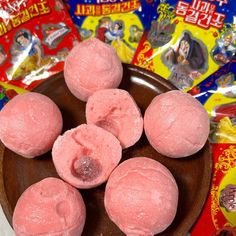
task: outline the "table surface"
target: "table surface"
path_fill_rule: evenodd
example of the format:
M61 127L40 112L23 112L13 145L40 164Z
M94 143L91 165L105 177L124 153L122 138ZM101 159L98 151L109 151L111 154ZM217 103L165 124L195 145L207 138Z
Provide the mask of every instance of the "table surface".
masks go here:
M0 228L1 236L13 236L15 235L13 230L9 224L6 218L2 209L1 204L0 206Z

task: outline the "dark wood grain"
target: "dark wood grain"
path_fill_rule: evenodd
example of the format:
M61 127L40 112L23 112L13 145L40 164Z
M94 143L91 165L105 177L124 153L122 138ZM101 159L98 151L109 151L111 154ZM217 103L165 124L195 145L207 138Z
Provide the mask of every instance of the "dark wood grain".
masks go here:
M143 134L140 140L133 146L123 151L122 161L137 156L146 156L159 161L167 167L173 173L178 185L180 194L177 214L173 222L169 228L159 235L182 236L191 228L199 215L208 193L211 177L211 155L208 142L201 151L190 157L179 159L173 159L165 157L156 152L149 144L144 134ZM46 177L53 176L58 177L52 161L50 152L42 156L32 159L26 159L12 152L0 144L0 201L9 222L12 223L12 214L17 201L24 190L32 184ZM141 110L142 114L155 96L159 94L176 88L166 80L159 77L154 73L129 65L124 64L124 75L120 88L127 90L134 98ZM54 100L61 110L63 116L64 124L63 132L80 124L85 123L85 103L80 101L73 96L67 88L64 81L63 72L46 81L36 88L35 91L42 93ZM105 211L103 201L105 184L93 189L80 191L84 199L87 210L87 217L83 235L88 236L108 235L117 236L124 235L109 219Z

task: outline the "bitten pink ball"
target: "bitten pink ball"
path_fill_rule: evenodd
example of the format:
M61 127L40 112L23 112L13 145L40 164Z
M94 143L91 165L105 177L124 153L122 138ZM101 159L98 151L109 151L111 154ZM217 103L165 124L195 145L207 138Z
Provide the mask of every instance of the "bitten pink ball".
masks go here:
M114 49L109 45L95 38L92 38L77 44L70 52L66 59L65 63L64 72L65 81L71 93L79 99L83 101L87 101L88 97L92 95L96 91L103 89L112 88L117 88L122 80L123 72L123 68L121 62Z
M18 200L13 215L13 226L16 236L23 236L38 235L47 236L45 235L60 236L64 235L71 236L77 236L81 235L85 224L86 212L85 205L81 195L77 189L57 178L50 177L43 180L32 185L24 191Z
M105 89L96 92L89 98L86 107L86 120L88 124L94 124L110 132L117 137L121 144L123 148L127 148L135 144L140 138L142 134L143 130L143 118L141 114L140 110L132 96L126 91L121 89Z
M154 235L163 231L171 224L176 214L178 202L178 188L175 179L167 168L160 163L152 159L145 157L136 157L123 162L113 171L108 180L105 191L105 199L104 197L105 208L111 220L128 236Z
M208 114L202 105L193 97L189 94L176 90L175 90L161 94L155 97L145 111L144 120L144 127L145 133L151 145L160 153L168 157L177 158L189 156L199 151L203 147L207 140L210 128Z
M38 93L33 92L29 92L24 94L18 95L6 104L0 112L0 139L5 146L18 154L27 158L32 158L43 154L49 151L52 147L55 140L61 132L63 123L61 112L55 103L50 98Z
M83 124L75 128L67 131L63 135L58 137L53 146L52 153L53 161L59 176L72 185L78 188L83 188L83 189L95 187L105 182L108 178L113 169L117 166L122 156L122 148L117 138L107 131L94 125L89 125Z

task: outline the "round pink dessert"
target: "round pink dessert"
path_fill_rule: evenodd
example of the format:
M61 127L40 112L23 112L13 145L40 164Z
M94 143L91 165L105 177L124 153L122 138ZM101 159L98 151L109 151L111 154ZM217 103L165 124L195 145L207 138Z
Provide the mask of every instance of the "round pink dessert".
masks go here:
M75 45L73 49L70 52L66 59L64 69L64 73L65 81L71 93L79 99L83 101L87 101L88 97L92 95L96 91L103 89L110 88L117 88L122 80L123 72L123 68L121 62L114 49L109 45L95 38L91 38Z
M128 236L149 236L157 234L165 230L172 222L176 214L178 202L178 188L175 179L167 168L160 163L152 159L145 157L135 157L123 162L113 171L108 180L105 191L105 199L104 197L105 208L111 220Z
M113 169L117 166L121 158L122 153L122 149L118 140L112 134L105 130L94 125L89 125L83 124L75 128L67 131L55 141L52 151L53 162L60 177L72 185L78 188L82 188L82 189L95 187L105 182L108 178Z
M208 114L202 105L193 97L189 94L176 90L175 90L161 94L155 97L145 111L144 120L144 127L145 133L151 145L160 153L166 156L174 158L179 158L189 156L199 151L203 147L207 140L209 133L209 127L210 129Z
M84 202L79 191L70 185L59 179L51 177L45 179L32 185L26 189L18 200L13 215L13 226L16 236L24 236L39 235L44 236L48 235L55 236L61 236L65 235L70 236L77 236L81 235L84 227L86 215L86 211Z
M39 156L49 151L52 147L55 140L61 132L63 124L62 116L60 111L56 104L49 98L41 94L33 92L29 92L24 94L18 95L6 104L0 112L0 139L5 146L21 156L28 158Z
M131 146L135 144L140 138L142 134L143 130L143 119L140 110L132 96L126 91L121 89L106 89L98 91L91 96L88 101L86 105L86 119L88 124L94 124L105 129L110 132L117 137L121 144L123 149Z

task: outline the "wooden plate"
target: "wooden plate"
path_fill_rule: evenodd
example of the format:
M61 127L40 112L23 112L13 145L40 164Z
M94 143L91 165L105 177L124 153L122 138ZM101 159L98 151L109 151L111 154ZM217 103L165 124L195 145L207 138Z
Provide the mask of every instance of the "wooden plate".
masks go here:
M157 153L149 144L144 134L140 140L133 146L123 151L123 156L122 161L129 158L137 156L146 156L157 160L164 164L173 173L179 187L179 203L176 217L170 227L165 231L159 235L183 236L193 225L200 213L208 193L211 176L211 156L208 142L201 151L191 157L180 159L173 159L165 157ZM51 152L40 157L32 159L26 159L10 151L1 144L0 151L0 201L8 220L11 224L13 211L17 201L24 190L32 184L46 177L53 176L58 177L51 158ZM134 97L143 114L153 97L159 94L176 88L167 81L159 77L155 74L134 66L124 64L124 76L120 88L125 89ZM57 75L53 78L44 82L34 90L49 96L58 105L63 115L64 123L64 131L85 122L85 103L78 100L70 93L65 84L63 77L63 73ZM109 219L105 211L103 201L105 184L96 188L88 190L81 190L87 209L87 217L83 235L86 236L110 235L115 236L124 235Z

